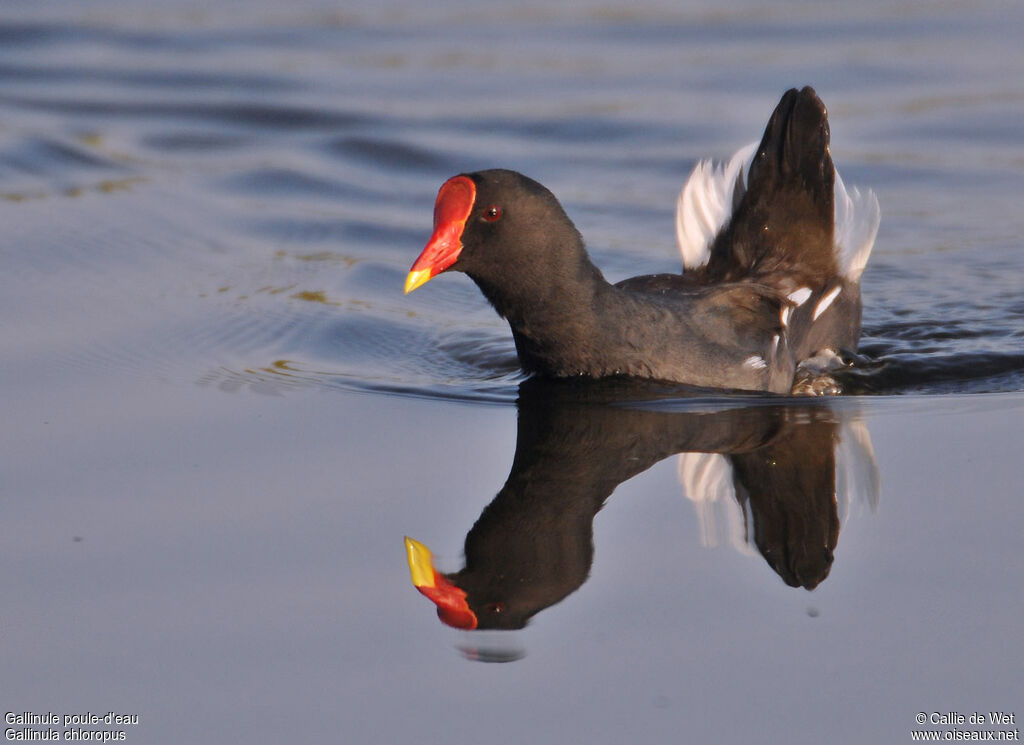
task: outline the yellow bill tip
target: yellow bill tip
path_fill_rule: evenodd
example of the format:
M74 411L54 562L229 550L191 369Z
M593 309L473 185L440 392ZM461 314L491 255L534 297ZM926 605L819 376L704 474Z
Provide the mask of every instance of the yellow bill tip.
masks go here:
M407 536L404 538L408 565L413 585L418 588L425 587L434 587L436 583L435 578L431 551L423 544Z
M431 279L432 275L428 268L423 270L418 270L410 271L407 276L404 288L404 293L407 294L421 286Z

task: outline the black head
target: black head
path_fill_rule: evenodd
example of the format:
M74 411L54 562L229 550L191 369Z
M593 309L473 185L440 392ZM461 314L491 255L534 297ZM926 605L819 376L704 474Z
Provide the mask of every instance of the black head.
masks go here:
M452 269L464 272L473 278L489 296L488 288L497 285L507 288L523 281L529 286L530 278L548 275L566 261L576 261L583 253L582 241L574 226L553 194L538 182L512 170L495 169L455 176L444 183L439 191L434 212L434 231L429 242L411 269L406 282L406 292L410 292L441 272Z

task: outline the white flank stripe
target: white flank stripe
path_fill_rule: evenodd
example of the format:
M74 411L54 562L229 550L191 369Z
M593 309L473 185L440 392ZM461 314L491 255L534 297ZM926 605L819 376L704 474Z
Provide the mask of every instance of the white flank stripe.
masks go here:
M796 304L798 306L802 305L811 296L812 292L810 288L802 287L792 292L787 296L789 300Z
M828 308L840 293L841 287L837 285L824 296L818 303L812 317L812 322L817 320L822 313Z

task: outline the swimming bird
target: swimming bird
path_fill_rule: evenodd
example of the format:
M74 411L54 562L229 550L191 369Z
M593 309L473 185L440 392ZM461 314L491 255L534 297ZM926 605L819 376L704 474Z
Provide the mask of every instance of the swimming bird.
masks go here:
M441 186L435 203L433 235L407 275L406 294L440 273L454 269L468 275L510 327L521 366L527 373L552 378L625 376L719 389L818 394L841 392L833 375L857 349L861 326L860 278L874 243L881 213L874 193L846 189L832 162L827 110L812 87L787 90L772 113L760 142L739 150L724 166L701 161L685 184L677 201L676 230L683 261L682 273L638 276L611 285L589 258L582 237L554 195L541 184L515 171L498 169L455 175Z

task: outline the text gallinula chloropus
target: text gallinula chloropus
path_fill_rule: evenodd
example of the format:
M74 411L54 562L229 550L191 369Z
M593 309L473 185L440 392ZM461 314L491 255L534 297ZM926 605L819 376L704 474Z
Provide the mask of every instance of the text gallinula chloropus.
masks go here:
M588 257L583 240L555 197L541 184L510 170L490 170L454 176L441 186L435 206L433 235L408 275L404 291L411 292L439 273L453 268L468 274L511 328L520 362L526 372L551 377L604 377L620 375L716 388L779 392L835 393L839 388L829 373L841 365L844 354L856 351L861 329L860 278L878 230L879 206L873 193L845 189L830 158L827 112L813 88L786 91L769 120L760 144L740 150L724 168L699 163L678 197L677 230L685 272L634 277L611 285Z

